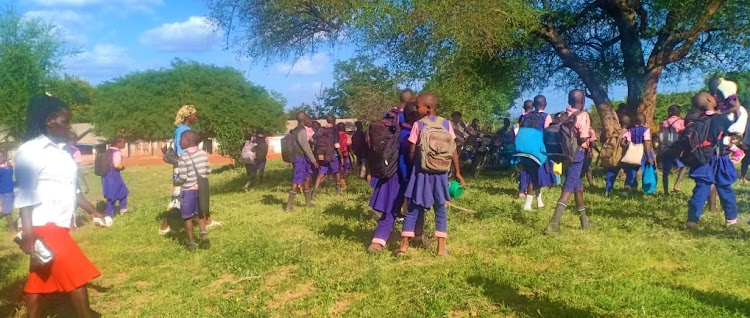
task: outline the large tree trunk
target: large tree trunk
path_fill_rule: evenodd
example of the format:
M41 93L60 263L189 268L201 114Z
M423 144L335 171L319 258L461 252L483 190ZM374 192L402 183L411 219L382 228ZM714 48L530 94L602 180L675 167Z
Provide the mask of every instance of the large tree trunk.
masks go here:
M658 67L650 70L644 75L644 84L642 90L639 91L640 95L638 98L637 113L641 113L645 115L647 122L647 126L652 128L654 132L656 128L654 117L657 99L657 89L660 78L663 71L663 67Z

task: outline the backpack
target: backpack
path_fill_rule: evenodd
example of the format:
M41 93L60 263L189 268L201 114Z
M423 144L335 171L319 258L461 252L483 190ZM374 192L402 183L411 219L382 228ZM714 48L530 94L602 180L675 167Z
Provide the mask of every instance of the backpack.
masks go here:
M113 166L112 161L112 153L109 149L105 151L97 153L94 164L94 172L96 176L102 177L108 174L112 167Z
M419 143L421 167L424 171L436 173L445 173L450 171L454 152L456 149L456 144L454 138L444 126L445 119L438 116L434 122L427 117L420 120L424 125L419 136Z
M292 131L282 138L280 143L281 145L282 158L283 162L290 163L294 161L297 145L297 139L296 137L297 129L293 129Z
M269 148L269 146L266 138L259 138L254 148L256 161L265 161L267 157Z
M333 134L338 132L334 128L324 127L320 127L313 137L315 142L314 153L315 156L318 161L329 162L333 161L335 148L333 140Z
M578 141L578 132L575 127L576 117L583 111L579 111L569 115L565 112L560 114L555 122L551 123L545 131L543 137L548 157L555 162L575 162L577 154L580 149L580 145Z
M256 156L254 149L257 144L249 140L246 140L241 152L241 161L246 164L252 164L255 162Z
M357 156L365 156L367 151L366 138L366 134L360 131L355 131L351 137L351 151Z
M368 169L372 176L382 179L388 179L396 173L398 168L399 148L399 116L395 112L391 111L386 114L384 119L377 121L371 123L368 130L369 138L369 147L367 153L367 159Z
M676 121L670 124L666 130L659 131L657 134L657 139L660 145L660 149L663 151L667 149L679 139L679 134L673 126Z
M697 167L709 163L711 159L715 154L718 149L716 141L709 140L710 117L705 117L697 120L688 125L682 133L678 141L681 152L680 160L686 165L692 167ZM721 138L720 135L717 140Z

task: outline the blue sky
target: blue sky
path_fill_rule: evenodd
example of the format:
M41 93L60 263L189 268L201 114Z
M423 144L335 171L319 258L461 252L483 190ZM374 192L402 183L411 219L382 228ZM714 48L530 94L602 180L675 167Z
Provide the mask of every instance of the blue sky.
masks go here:
M209 27L205 18L208 12L205 2L200 0L0 0L0 3L14 5L24 16L39 18L59 26L69 46L81 50L79 55L65 59L65 73L85 78L94 85L134 71L167 67L174 58L186 59L223 66L232 66L244 72L250 81L283 94L288 102L288 108L304 102L312 102L323 87L330 86L332 82L333 62L353 57L353 47L342 46L303 57L299 60L267 64L238 56L233 49L225 50L222 33ZM520 101L541 93L548 96L551 111L561 110L565 105L565 93L554 89L547 89L536 92L523 92ZM681 91L698 88L703 81L684 81L661 85L660 91ZM626 93L623 87L613 87L611 93L613 99L622 99Z

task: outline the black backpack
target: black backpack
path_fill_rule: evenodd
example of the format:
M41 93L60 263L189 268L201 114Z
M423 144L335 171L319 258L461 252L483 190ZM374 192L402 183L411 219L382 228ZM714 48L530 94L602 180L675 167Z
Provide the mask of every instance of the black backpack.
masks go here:
M565 163L575 162L577 154L580 149L580 145L578 141L578 132L575 126L575 120L576 116L583 112L579 111L569 115L565 112L559 114L556 120L549 125L547 129L545 129L543 137L547 155L552 161Z
M697 167L709 163L711 159L716 153L718 149L716 141L722 137L720 136L714 141L709 140L709 132L711 117L705 117L697 120L686 126L680 137L677 141L681 151L680 160L686 165L690 167Z
M663 130L657 133L657 138L659 142L662 152L670 148L672 144L673 144L679 140L680 135L673 126L676 121L670 124L666 130Z
M256 160L264 161L266 158L268 154L269 148L268 142L267 142L266 138L259 138L257 142L257 144L254 148L256 155Z
M103 176L107 175L112 168L112 151L108 149L107 151L97 153L94 164L94 172L96 176L105 177Z
M367 162L368 166L368 170L372 176L383 179L389 178L395 174L398 168L399 146L399 116L395 111L391 111L386 114L385 118L379 121L375 121L371 123L368 130L369 138L368 158Z
M337 130L335 130L335 127L330 128L328 127L322 127L315 133L314 138L315 143L314 152L315 156L318 161L327 162L333 161L335 148L334 143L334 133L338 134Z
M294 157L296 152L297 143L297 139L296 135L299 131L295 128L282 138L280 143L281 145L282 156L282 160L287 163L291 163L294 161Z

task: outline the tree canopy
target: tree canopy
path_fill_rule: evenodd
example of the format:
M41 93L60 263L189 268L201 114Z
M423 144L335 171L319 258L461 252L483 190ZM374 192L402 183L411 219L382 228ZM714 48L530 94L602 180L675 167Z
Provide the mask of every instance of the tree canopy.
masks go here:
M132 140L140 140L153 141L171 138L174 131L174 120L176 112L182 105L191 104L197 108L200 119L196 127L206 136L212 136L218 139L221 154L238 158L245 133L263 129L268 132L277 132L283 128L283 104L272 96L267 90L248 81L241 72L233 68L208 65L190 61L175 60L170 68L132 73L100 85L94 108L93 117L97 134L106 137L122 136Z
M92 121L93 109L93 102L96 97L97 91L96 87L92 86L87 80L66 74L62 77L52 78L46 85L45 91L61 99L69 105L73 116L71 120L75 123L89 123Z
M47 83L60 68L60 62L62 58L75 52L67 49L58 28L39 19L27 19L11 8L0 9L0 143L18 143L25 130L25 121L27 105L32 95L44 93L44 88Z

